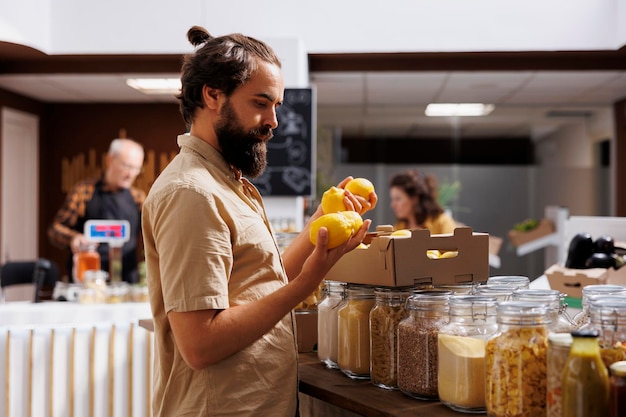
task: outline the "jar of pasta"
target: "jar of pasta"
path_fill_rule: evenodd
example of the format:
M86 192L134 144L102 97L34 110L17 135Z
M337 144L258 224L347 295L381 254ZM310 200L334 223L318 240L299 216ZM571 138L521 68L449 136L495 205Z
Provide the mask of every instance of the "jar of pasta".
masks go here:
M547 342L548 326L550 322L549 307L546 303L519 301L498 302L497 309L498 332L487 341L485 363L486 385L486 408L489 417L533 417L546 415Z
M626 286L609 284L599 284L595 285L588 285L582 288L582 309L574 318L574 325L576 328L580 328L588 324L590 319L589 308L589 304L590 300L595 298L613 295L626 295Z
M485 413L485 348L486 340L497 331L496 312L496 298L473 295L452 295L449 300L449 323L441 328L438 335L438 395L441 402L452 409L457 411L473 413Z
M550 321L549 330L554 333L569 333L574 330L574 325L566 311L566 305L562 304L564 297L558 290L542 289L521 289L515 291L512 295L512 300L536 302L540 302L548 304L549 308Z
M434 290L425 290L410 296L405 303L409 316L398 324L398 387L406 395L419 399L433 400L438 398L437 374L438 370L438 356L437 347L439 330L448 323L449 315L448 299L452 295L452 291Z
M397 334L399 323L409 315L405 308L405 302L410 293L407 288L375 288L375 304L369 315L370 329L370 379L373 384L379 387L387 389L397 389L397 357L398 353Z
M324 283L324 287L321 300L317 306L318 314L318 358L330 368L337 368L338 334L338 312L345 295L346 283L326 280Z
M340 370L349 377L355 379L370 379L370 339L369 316L375 302L374 287L355 284L348 284L346 292L346 301L340 308L338 312L338 341L337 364Z
M546 399L547 417L562 417L561 377L567 360L572 342L572 337L570 333L552 333L548 335L547 362L547 371L546 386L547 394Z
M622 296L605 296L598 298L594 298L590 301L588 306L590 318L590 323L580 328L583 330L594 330L598 332L598 341L600 345L600 353L604 364L608 369L613 362L626 360L626 297Z

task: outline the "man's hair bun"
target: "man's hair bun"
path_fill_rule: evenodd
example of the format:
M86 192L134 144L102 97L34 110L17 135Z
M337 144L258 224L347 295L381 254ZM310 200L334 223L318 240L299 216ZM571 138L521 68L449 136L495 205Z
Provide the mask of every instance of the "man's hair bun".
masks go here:
M187 33L187 37L189 41L193 46L197 46L202 44L208 41L212 37L208 31L204 28L200 26L192 26Z

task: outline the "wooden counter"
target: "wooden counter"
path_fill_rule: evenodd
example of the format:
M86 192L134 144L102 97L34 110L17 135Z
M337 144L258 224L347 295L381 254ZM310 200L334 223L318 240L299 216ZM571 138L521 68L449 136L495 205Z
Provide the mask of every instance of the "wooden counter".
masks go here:
M376 387L368 380L352 380L338 370L328 369L319 361L316 353L301 353L299 366L300 390L302 403L300 409L302 417L315 417L319 416L330 417L331 415L342 416L391 417L459 417L467 414L454 411L436 401L425 401L413 399L398 391L390 391ZM318 409L324 407L323 413Z

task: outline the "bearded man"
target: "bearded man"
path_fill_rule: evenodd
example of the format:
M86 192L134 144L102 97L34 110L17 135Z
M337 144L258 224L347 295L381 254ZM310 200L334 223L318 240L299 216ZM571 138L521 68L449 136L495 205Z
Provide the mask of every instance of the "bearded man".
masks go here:
M182 88L179 96L181 112L190 132L178 137L179 152L153 184L143 206L142 221L150 302L154 320L155 342L153 413L154 417L175 416L254 416L293 417L297 415L297 354L293 308L317 288L328 271L342 255L358 246L367 232L370 220L342 246L328 250L328 233L324 227L319 230L316 247L309 240L310 223L323 214L320 207L281 257L258 190L245 178L259 176L266 167L266 145L278 124L276 110L283 100L284 86L280 61L270 47L255 39L239 34L213 37L203 27L190 28L187 37L198 50L185 58L181 73ZM368 200L346 192L345 204L360 214L373 207L377 199L374 192ZM342 188L352 177L348 177L338 185Z

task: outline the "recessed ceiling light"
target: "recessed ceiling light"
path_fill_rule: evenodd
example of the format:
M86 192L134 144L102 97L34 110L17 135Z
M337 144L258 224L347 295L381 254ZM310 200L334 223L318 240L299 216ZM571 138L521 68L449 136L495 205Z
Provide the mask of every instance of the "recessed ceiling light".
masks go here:
M432 103L427 105L425 112L426 116L430 116L434 117L441 116L484 116L490 114L495 108L495 106L491 104L473 103Z
M181 88L181 81L177 78L137 78L135 79L127 79L126 84L131 87L146 94L168 94L170 95L179 93Z

